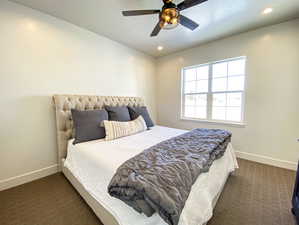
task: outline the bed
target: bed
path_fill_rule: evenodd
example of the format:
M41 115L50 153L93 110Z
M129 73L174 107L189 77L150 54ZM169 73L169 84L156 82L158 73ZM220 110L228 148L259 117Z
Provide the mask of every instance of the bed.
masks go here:
M151 130L115 140L111 141L97 140L74 145L71 143L74 136L73 124L70 110L74 108L82 110L101 109L104 105L119 106L144 106L143 99L136 97L115 97L66 95L56 95L53 97L56 111L57 138L58 146L58 159L60 163L60 169L103 223L107 225L167 225L156 213L150 217L138 213L121 201L110 196L107 191L108 185L117 168L125 161L139 153L145 149L162 141L179 135L187 132L186 130L174 129L161 126L155 126ZM200 175L192 187L190 194L187 200L179 221L180 225L204 225L212 216L213 209L222 191L228 177L238 166L232 145L230 143L225 154L222 158L215 161L208 172Z

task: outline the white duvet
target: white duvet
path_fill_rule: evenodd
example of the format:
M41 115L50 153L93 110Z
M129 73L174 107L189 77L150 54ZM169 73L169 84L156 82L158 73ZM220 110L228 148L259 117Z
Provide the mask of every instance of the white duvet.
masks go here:
M99 140L73 145L71 140L68 146L68 153L64 166L68 168L89 193L103 206L113 215L120 225L167 225L156 213L151 217L147 217L143 214L140 214L121 201L110 196L107 191L108 185L117 168L124 162L146 149L162 141L186 132L188 131L159 126L155 126L151 130L130 136L111 141ZM226 152L222 158L215 160L208 173L201 174L193 186L184 208L181 214L179 225L201 225L205 223L212 217L213 207L213 202L225 183L228 175L238 167L235 155L230 143Z

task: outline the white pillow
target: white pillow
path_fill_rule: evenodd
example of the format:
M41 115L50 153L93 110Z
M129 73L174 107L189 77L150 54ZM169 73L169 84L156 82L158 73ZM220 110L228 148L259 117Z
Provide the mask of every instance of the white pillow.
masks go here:
M134 134L147 130L147 126L142 116L139 116L138 118L132 121L127 122L113 121L103 120L106 134L106 138L105 138L107 141Z

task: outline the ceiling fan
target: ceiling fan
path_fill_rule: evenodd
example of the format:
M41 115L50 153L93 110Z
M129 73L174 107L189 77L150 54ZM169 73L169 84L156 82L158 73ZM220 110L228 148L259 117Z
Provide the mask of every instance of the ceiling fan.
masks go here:
M199 25L195 22L188 18L180 14L181 11L194 6L202 3L207 1L209 0L186 0L178 4L177 5L172 2L172 0L163 0L164 5L161 10L140 10L124 11L121 13L125 16L135 16L153 14L159 14L159 20L157 24L151 34L151 37L156 36L158 35L161 29L172 29L176 27L180 24L191 30L195 30Z

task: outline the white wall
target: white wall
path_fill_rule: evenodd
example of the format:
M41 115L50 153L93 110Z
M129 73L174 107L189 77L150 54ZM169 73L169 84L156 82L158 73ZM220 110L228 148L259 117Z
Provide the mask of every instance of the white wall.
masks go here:
M65 22L31 9L9 2L1 0L0 5L0 124L0 182L6 179L50 166L57 163L57 156L55 132L54 110L51 104L51 95L56 94L80 94L103 95L140 96L144 98L154 119L156 118L155 85L156 61L152 58L120 44Z
M295 142L299 135L299 20L292 21L256 30L231 37L170 55L159 59L157 71L158 75L157 84L158 92L157 96L158 106L158 120L160 124L172 127L183 128L189 129L198 127L221 128L227 129L233 131L233 144L236 150L252 154L239 154L246 157L256 159L254 154L274 158L279 165L280 160L284 160L292 162L297 162L299 154L299 142ZM247 125L243 128L186 121L180 120L180 79L182 67L194 65L220 60L238 56L247 56L247 84L245 116ZM263 159L270 162L271 159Z

